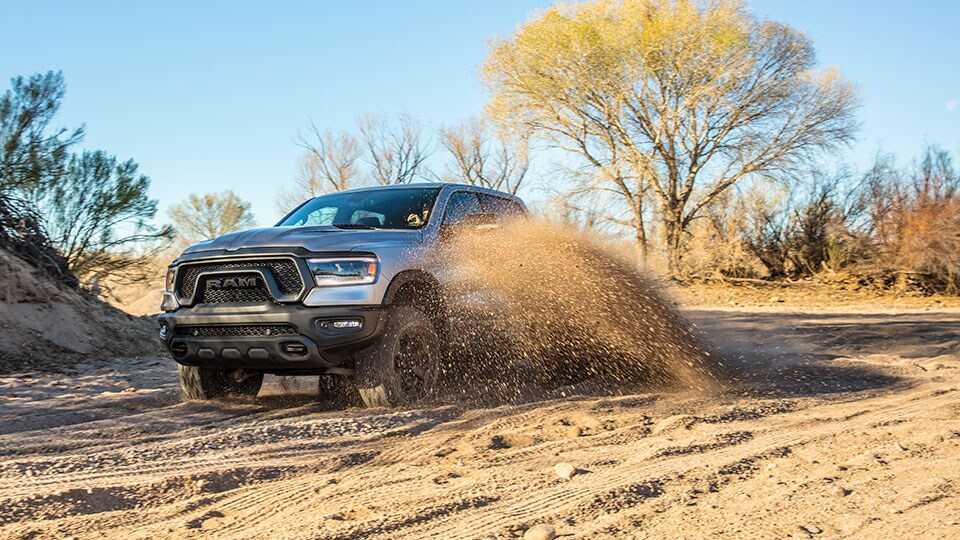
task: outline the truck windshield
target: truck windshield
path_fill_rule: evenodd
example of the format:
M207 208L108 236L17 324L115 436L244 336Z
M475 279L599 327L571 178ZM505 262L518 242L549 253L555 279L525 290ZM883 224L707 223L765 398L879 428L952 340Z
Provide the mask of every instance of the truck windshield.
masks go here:
M345 228L420 229L429 222L439 188L411 188L391 188L334 193L317 197L309 201L283 219L277 226L333 225Z

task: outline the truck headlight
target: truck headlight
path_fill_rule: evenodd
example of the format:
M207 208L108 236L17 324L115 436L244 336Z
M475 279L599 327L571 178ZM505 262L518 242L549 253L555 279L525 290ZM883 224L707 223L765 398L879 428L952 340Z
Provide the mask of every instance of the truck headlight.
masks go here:
M165 284L165 288L166 292L174 292L175 274L175 268L169 266L166 273Z
M317 286L334 286L372 284L377 280L379 268L379 261L372 257L355 257L351 258L308 259L307 264L314 277Z

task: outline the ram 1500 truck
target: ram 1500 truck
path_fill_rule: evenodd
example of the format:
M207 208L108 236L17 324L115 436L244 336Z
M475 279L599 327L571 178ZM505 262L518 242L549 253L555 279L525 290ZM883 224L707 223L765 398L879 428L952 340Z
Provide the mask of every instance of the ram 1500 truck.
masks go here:
M452 325L461 300L454 291L457 273L440 254L443 244L462 230L495 227L503 221L525 216L524 202L512 195L480 187L442 183L422 183L358 189L323 195L306 201L272 227L232 233L191 246L169 265L159 324L161 341L178 364L181 386L189 399L211 399L230 394L257 395L265 375L322 375L321 380L352 382L366 406L396 406L413 402L429 394L436 385L446 344L457 331Z

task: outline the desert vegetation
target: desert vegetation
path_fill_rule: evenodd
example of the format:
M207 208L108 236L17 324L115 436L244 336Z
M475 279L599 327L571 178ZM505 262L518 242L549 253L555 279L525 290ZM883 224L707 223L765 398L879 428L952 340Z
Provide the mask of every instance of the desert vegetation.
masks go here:
M949 153L935 146L928 146L920 157L900 165L892 155L878 155L871 169L858 174L843 172L826 175L813 172L791 184L764 182L715 202L689 235L689 253L681 270L684 278L721 281L742 279L814 279L855 284L885 290L957 293L960 288L958 274L960 230L956 219L960 178Z
M150 179L139 172L137 163L132 160L122 161L102 150L73 152L83 139L84 127L71 129L53 126L66 89L62 73L48 72L13 79L9 90L0 97L0 240L4 248L40 268L68 287L99 288L100 281L112 278L125 282L149 280L153 272L151 257L172 233L171 227L154 225L157 201L147 195Z
M302 151L295 178L276 195L276 209L282 214L311 196L363 186L424 181L462 182L526 195L538 216L631 242L641 263L675 280L726 283L811 280L894 292L957 294L960 290L960 227L957 170L951 152L931 143L918 157L878 153L869 167L852 167L847 150L858 134L859 90L837 69L820 67L812 40L794 27L756 17L743 2L629 1L597 0L573 5L559 4L535 15L509 35L491 41L478 77L490 95L486 108L476 116L431 126L407 113L359 115L352 130L333 129L314 119L294 139ZM85 128L57 128L56 116L66 88L62 74L51 72L15 78L0 102L0 240L6 248L41 266L70 286L148 282L174 250L205 238L257 225L249 204L231 191L191 194L158 219L157 202L148 196L150 180L132 159L123 161L101 150L80 150Z
M642 262L679 281L815 280L887 291L957 294L960 263L956 212L958 176L949 152L930 144L919 157L879 153L868 170L854 171L843 152L857 135L858 91L837 69L818 70L813 43L796 28L756 18L741 2L601 1L554 6L491 45L480 75L491 96L483 117L440 127L433 138L410 116L360 118L356 133L324 131L314 122L299 140L305 151L295 187L277 201L282 210L309 196L365 185L428 180L453 181L516 192L522 187L536 186L552 196L535 210L545 218L631 240Z

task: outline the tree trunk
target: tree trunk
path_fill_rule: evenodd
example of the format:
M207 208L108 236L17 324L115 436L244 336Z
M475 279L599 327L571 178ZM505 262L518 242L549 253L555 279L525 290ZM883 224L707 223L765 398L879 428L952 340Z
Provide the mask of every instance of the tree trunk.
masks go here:
M665 215L665 221L664 225L665 237L668 260L668 272L673 277L679 276L681 268L682 253L681 252L684 229L683 221L678 212L672 212Z
M640 251L640 263L645 266L648 260L649 249L644 217L643 216L643 201L642 196L638 196L634 204L634 208L635 218L634 222L635 226L635 239Z
M648 242L644 225L641 221L637 226L635 231L636 237L635 236L636 242L639 248L640 262L642 265L646 265L648 258Z

